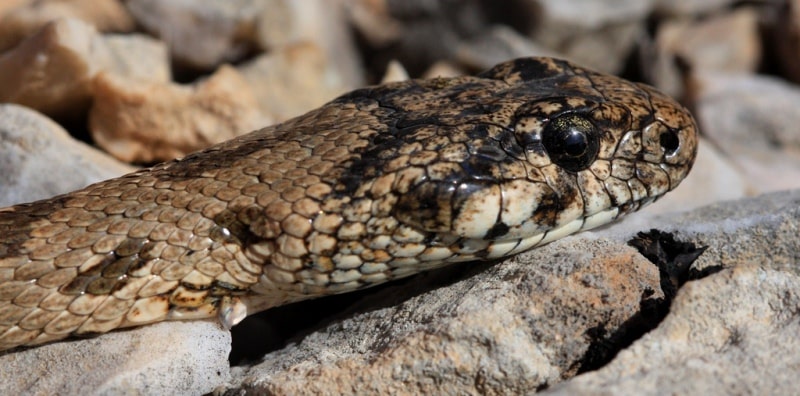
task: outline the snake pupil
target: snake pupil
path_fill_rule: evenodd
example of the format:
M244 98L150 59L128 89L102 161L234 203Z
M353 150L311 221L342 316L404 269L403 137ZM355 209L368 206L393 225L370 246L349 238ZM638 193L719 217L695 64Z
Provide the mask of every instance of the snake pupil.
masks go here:
M598 137L594 125L585 118L577 114L566 114L551 120L542 132L542 142L552 162L568 171L575 172L588 168L598 155L599 149Z
M586 135L582 132L574 129L570 129L564 133L562 138L564 142L564 150L566 154L573 157L577 157L584 153L588 147L588 143Z

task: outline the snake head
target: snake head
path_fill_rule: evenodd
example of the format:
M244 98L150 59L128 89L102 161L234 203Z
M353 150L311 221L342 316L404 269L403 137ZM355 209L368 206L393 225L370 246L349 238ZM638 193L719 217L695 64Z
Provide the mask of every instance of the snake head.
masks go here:
M571 233L605 224L652 202L679 185L691 169L697 150L697 127L690 113L675 101L651 87L584 69L565 61L548 58L526 58L502 63L469 82L493 93L489 96L476 97L458 91L446 94L453 102L443 106L445 110L460 109L459 123L437 123L432 139L446 140L448 145L432 146L418 140L420 147L438 147L436 158L417 174L411 187L401 193L394 211L395 218L414 228L445 236L507 242L513 253Z

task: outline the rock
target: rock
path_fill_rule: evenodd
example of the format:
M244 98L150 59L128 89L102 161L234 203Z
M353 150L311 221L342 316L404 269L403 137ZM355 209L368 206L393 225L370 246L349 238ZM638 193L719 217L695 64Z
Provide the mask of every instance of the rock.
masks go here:
M119 76L137 80L167 83L171 80L169 57L166 46L163 42L142 34L128 34L124 35L108 34L102 36L102 40L109 50L109 58L103 61L104 71Z
M0 3L0 21L9 13L20 7L29 5L34 0L7 0Z
M389 0L352 0L345 3L347 12L350 20L354 26L369 43L373 47L384 47L400 39L403 31L401 23L392 16L390 11Z
M576 237L564 239L496 265L456 266L415 278L402 284L367 293L362 299L332 322L279 350L266 355L262 362L241 370L233 380L235 392L282 394L310 393L351 394L429 393L450 394L470 394L479 393L512 394L530 393L547 384L558 382L572 375L581 367L592 343L603 343L608 331L621 327L638 312L643 299L660 296L657 269L630 247L606 240Z
M388 65L385 74L381 80L381 84L384 84L394 82L400 82L408 80L410 78L407 72L400 62L392 60Z
M280 0L264 0L261 11L257 14L255 22L256 27L255 40L261 48L273 51L279 51L284 47L297 45L301 43L313 43L324 52L326 63L341 85L354 88L362 86L366 83L360 53L356 47L347 18L345 6L350 0L308 0L302 1Z
M76 19L61 19L47 25L35 35L26 40L12 50L0 55L0 102L8 102L20 104L37 110L51 116L59 116L80 114L88 108L91 96L91 80L97 71L98 63L94 60L103 57L108 57L107 49L100 41L100 37L92 26Z
M657 203L642 210L647 213L658 213L681 212L687 211L717 202L737 199L750 195L755 190L744 177L738 167L730 160L718 151L711 143L701 138L695 163L692 170L678 188L661 198ZM698 194L701 190L703 194Z
M728 202L716 203L679 216L654 217L652 221L666 223L665 230L676 230L689 241L709 246L708 251L696 261L694 267L701 269L714 266L731 267L747 263L752 263L775 269L791 271L800 275L800 266L797 261L800 244L797 232L800 215L800 189L765 194L757 197Z
M451 77L463 76L463 75L467 74L464 70L456 66L450 62L445 61L441 61L435 63L422 74L421 78Z
M800 113L796 112L800 104L800 89L774 78L740 74L700 73L697 78L700 87L694 100L697 109L696 115L707 138L734 164L756 192L776 191L800 187L800 134L796 128L800 123Z
M231 66L222 66L213 76L190 86L181 86L176 84L148 83L104 73L99 75L94 82L95 99L89 115L90 129L93 138L99 146L117 158L126 162L140 162L147 163L172 159L271 124L270 120L262 114L258 107L258 103L247 81Z
M128 394L204 394L227 382L230 378L227 356L230 349L230 332L221 329L219 325L206 321L161 323L125 331L112 332L93 338L56 343L25 350L0 355L0 381L3 385L3 392L10 394L74 394L97 395Z
M0 12L0 52L11 48L27 37L33 34L47 24L58 19L70 18L80 20L102 32L131 32L134 28L134 22L119 0L96 0L89 2L82 0L56 0L54 1L11 1L18 6L4 13ZM7 4L8 0L2 1Z
M731 12L717 14L698 22L686 19L670 20L660 25L652 49L644 51L642 59L649 82L670 95L679 97L684 94L683 74L676 62L676 58L680 57L682 62L686 63L693 72L699 72L754 73L761 62L761 38L759 34L759 14L755 8L739 8Z
M539 7L536 23L531 32L531 37L534 41L583 65L600 71L612 73L621 71L627 55L631 52L636 41L642 37L645 32L645 21L654 6L654 0L632 1L607 0L603 1L579 0L540 0L536 2Z
M0 207L47 198L83 187L92 183L131 172L134 168L119 162L99 151L70 137L62 127L39 113L24 107L12 104L1 104L0 109Z
M331 63L324 51L318 46L310 42L300 42L260 56L238 67L239 71L258 100L261 111L274 117L276 121L282 121L301 114L320 106L343 93L356 88L356 86L349 86Z
M785 6L773 13L770 17L768 23L765 23L769 34L767 40L773 44L777 63L777 68L791 81L796 83L800 82L800 43L800 0L790 0L783 3Z
M800 322L797 308L800 304L800 278L797 274L751 265L742 265L685 285L679 292L670 309L670 313L658 327L621 352L612 362L598 371L585 374L559 385L544 395L559 395L635 394L640 395L683 394L793 394L797 392L797 368L800 364Z
M497 25L488 30L485 34L480 35L468 41L461 42L456 50L455 59L460 63L476 70L486 70L501 62L511 59L529 56L545 56L565 58L565 56L534 42L529 38L524 36L507 26L503 25Z
M790 271L800 275L800 266L796 260L800 251L800 240L797 236L798 223L800 218L800 189L795 190L781 191L733 201L720 202L680 214L671 213L654 215L646 213L640 213L627 217L624 221L598 231L614 240L628 240L638 232L655 227L665 232L675 232L679 239L702 246L708 246L707 250L694 262L693 267L699 270L716 266L726 268L746 264L753 264L779 270Z
M102 71L124 77L140 79L144 81L169 81L171 73L165 47L155 40L139 35L116 35L102 36L90 25L77 19L59 19L47 25L35 35L10 51L0 55L0 101L15 103L35 109L55 118L66 118L72 121L79 120L87 111L93 97L93 78Z
M400 61L412 76L418 76L434 63L442 60L456 62L456 55L463 41L468 41L485 35L489 27L515 17L524 30L531 23L528 19L530 6L525 2L515 2L490 6L485 2L474 0L459 1L393 0L361 2L360 6L350 6L351 14L360 9L364 11L359 14L356 27L366 43L373 46L368 66L378 75L382 74L388 62L393 59Z
M655 11L660 14L668 16L694 16L711 14L717 11L723 10L727 7L737 2L733 0L655 0Z
M128 0L125 5L138 23L146 30L165 41L169 48L171 56L179 63L196 69L211 70L221 63L239 61L254 48L254 36L247 31L254 31L254 20L257 14L262 8L263 1L255 0L234 0L221 2L210 0L183 0L171 1L149 0Z

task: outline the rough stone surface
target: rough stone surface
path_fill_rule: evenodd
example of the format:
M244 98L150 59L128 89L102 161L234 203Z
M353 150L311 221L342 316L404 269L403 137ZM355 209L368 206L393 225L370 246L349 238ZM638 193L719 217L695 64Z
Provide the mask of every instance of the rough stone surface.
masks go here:
M101 60L105 71L112 74L142 81L163 82L165 83L171 81L171 74L168 51L164 43L145 35L139 34L108 34L102 36L102 40L109 50L107 59Z
M692 71L735 73L751 73L757 69L762 58L761 38L759 36L759 14L755 8L741 8L731 12L717 15L700 21L685 19L679 19L662 24L659 28L651 50L654 54L646 53L642 58L648 72L648 80L660 89L673 96L684 96L683 73L675 59L680 58L682 63L688 64Z
M612 362L600 370L579 376L544 393L548 395L605 395L626 394L649 395L678 394L727 395L759 394L788 395L797 393L797 370L800 365L800 323L800 277L792 273L761 267L755 264L731 268L698 281L689 282L679 292L671 307L669 315L657 328L620 353Z
M83 0L65 0L35 1L30 0L26 1L11 1L13 7L4 13L0 10L0 52L11 48L27 37L33 34L47 24L58 19L69 18L78 19L94 27L101 32L128 32L134 29L134 21L119 0L94 0L90 2ZM4 6L10 1L3 0Z
M282 121L301 114L320 106L343 93L356 88L356 86L350 86L336 73L323 49L310 42L300 42L260 56L238 67L247 84L258 100L261 111L274 117L275 121Z
M540 7L539 19L531 35L533 40L578 62L606 72L618 72L622 69L626 55L631 51L638 38L644 34L645 20L653 8L654 0L647 0L631 2L612 0L598 1L584 0L542 0L536 2Z
M0 207L46 198L77 189L98 181L117 176L133 171L133 167L119 162L99 151L83 143L76 141L60 126L41 114L22 106L11 104L0 105L0 187Z
M144 394L202 394L207 393L230 379L227 355L230 350L230 333L221 329L218 324L205 321L162 323L130 330L104 334L95 338L51 344L31 349L0 355L0 379L4 394L71 394L94 395Z
M662 230L678 232L682 239L709 246L708 250L696 261L694 266L699 269L715 266L731 267L751 263L776 269L790 271L800 274L800 239L797 234L800 227L800 190L781 191L741 200L717 203L680 215L659 215L652 218L653 224L658 224Z
M138 35L100 35L94 27L78 19L59 19L43 27L37 34L22 42L19 46L0 55L0 101L20 104L58 118L78 119L87 112L93 96L93 80L101 71L123 77L145 81L167 82L171 75L165 46L153 39Z
M52 116L79 113L87 108L91 97L91 80L99 66L95 59L108 56L95 28L77 19L61 19L47 25L35 35L26 40L12 50L0 54L0 102L10 102L27 106Z
M100 74L94 81L95 100L90 112L90 128L93 139L102 148L117 158L127 162L149 162L169 160L268 125L273 122L259 111L257 100L247 81L232 67L224 66L209 78L187 87L172 83L143 83L137 80L123 78L110 74Z
M166 42L174 59L179 62L191 67L209 70L224 62L231 62L242 59L253 47L255 38L247 31L252 31L255 17L261 9L263 1L251 0L216 1L212 0L181 0L173 1L151 0L128 0L125 4L131 14L144 28Z
M255 22L256 27L255 40L261 48L273 51L303 43L313 43L323 51L329 69L327 73L333 75L346 86L360 86L365 84L361 59L351 35L350 27L345 17L345 6L351 1L347 0L309 0L303 1L281 0L264 0L261 11L257 14Z
M754 264L775 269L791 271L800 275L800 240L797 236L800 228L800 189L776 192L739 200L720 202L680 214L658 214L640 213L630 216L623 221L599 231L616 240L628 240L638 232L656 227L664 232L676 232L679 239L708 247L705 253L698 258L693 267L700 269L716 266L729 267L748 264Z
M567 58L564 54L560 54L535 42L527 37L506 26L499 25L492 28L484 34L478 36L471 40L460 43L456 50L455 59L465 65L481 70L488 69L494 65L508 59L512 59L527 56L545 56L563 58Z
M336 321L281 350L268 354L263 362L243 371L233 382L248 392L278 394L314 393L333 394L362 394L421 393L470 394L475 393L516 394L533 392L538 388L568 378L581 368L582 361L593 342L603 342L603 329L617 329L636 314L643 299L660 297L657 269L634 250L621 243L575 237L564 239L496 265L458 266L423 276L400 287L385 288L368 297ZM441 285L453 278L462 280L450 285ZM463 278L471 269L475 276Z
M365 40L368 40L371 46L378 47L389 45L393 42L399 40L403 32L402 24L391 15L389 2L385 0L353 0L346 2L347 14L352 24L363 36Z
M697 108L696 116L707 139L734 163L751 186L758 192L800 188L800 134L797 127L800 123L800 90L773 78L740 74L703 73L698 76L700 88L696 98Z
M690 16L710 13L714 11L721 10L735 2L734 0L655 0L655 10L660 13L673 16Z

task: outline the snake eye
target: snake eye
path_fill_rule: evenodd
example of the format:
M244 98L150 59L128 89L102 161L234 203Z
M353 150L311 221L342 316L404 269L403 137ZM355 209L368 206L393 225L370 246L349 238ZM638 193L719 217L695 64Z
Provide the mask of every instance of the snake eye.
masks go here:
M570 172L576 172L588 168L598 155L599 147L597 132L593 124L583 117L576 114L565 114L550 121L542 132L542 142L552 162Z
M676 131L670 129L660 135L659 142L664 151L667 156L672 155L677 151L680 146L680 140Z

